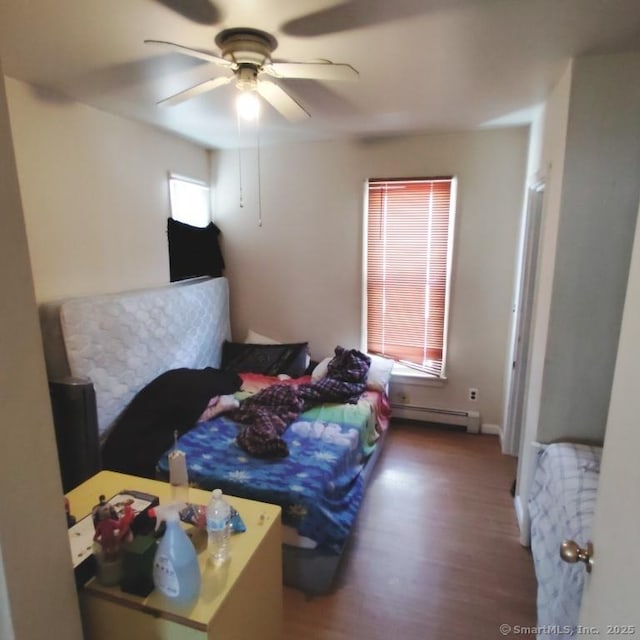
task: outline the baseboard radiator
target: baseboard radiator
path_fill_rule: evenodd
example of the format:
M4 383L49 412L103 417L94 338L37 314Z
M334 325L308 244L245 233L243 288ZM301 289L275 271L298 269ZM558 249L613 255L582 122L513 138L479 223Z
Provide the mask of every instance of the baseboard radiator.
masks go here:
M419 421L453 425L466 427L468 433L479 434L481 425L479 411L466 411L438 408L432 408L406 404L392 404L392 416L396 418L402 418Z

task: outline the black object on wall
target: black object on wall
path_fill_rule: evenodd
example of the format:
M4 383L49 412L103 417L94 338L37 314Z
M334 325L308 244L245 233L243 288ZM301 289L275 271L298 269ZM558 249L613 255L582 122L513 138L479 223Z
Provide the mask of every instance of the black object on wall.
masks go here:
M218 240L220 229L213 222L204 228L192 226L169 218L167 228L171 282L202 276L221 277L225 266Z
M88 379L69 377L61 380L49 382L49 386L63 488L65 493L97 473L101 468L95 391L92 383Z

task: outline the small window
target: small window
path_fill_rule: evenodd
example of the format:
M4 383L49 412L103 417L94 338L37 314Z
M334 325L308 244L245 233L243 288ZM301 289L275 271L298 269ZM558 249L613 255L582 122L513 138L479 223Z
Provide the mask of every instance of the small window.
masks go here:
M205 227L211 222L210 207L210 191L207 183L175 175L169 175L171 217L175 220L196 227Z
M365 267L364 308L367 352L385 356L403 364L437 377L445 376L447 319L449 303L450 271L456 189L455 177L393 180L372 179L368 181L365 224Z

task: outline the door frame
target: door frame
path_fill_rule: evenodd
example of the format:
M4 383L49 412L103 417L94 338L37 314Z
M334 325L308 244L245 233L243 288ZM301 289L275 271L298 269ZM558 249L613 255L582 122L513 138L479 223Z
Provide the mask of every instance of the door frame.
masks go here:
M533 304L537 274L538 253L546 182L544 178L539 178L527 189L527 203L525 211L524 230L521 242L520 260L517 289L513 310L513 326L510 350L510 357L504 416L505 422L501 440L503 453L515 456L519 455L522 432L522 425L531 333Z

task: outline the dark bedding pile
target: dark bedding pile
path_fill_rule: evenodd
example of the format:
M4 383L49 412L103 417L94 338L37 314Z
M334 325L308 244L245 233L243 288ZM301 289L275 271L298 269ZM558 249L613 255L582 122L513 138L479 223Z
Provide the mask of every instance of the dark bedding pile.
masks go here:
M203 369L189 369L185 368L170 370L160 375L139 392L118 418L105 443L102 452L102 468L145 477L154 477L157 460L172 445L175 430L181 435L193 427L213 396L232 394L241 388L242 380L236 373L224 372L210 367Z
M200 369L181 368L168 371L156 378L139 392L118 418L105 443L102 452L102 466L106 469L146 477L155 477L157 459L173 445L175 430L181 435L194 427L212 397L233 394L241 388L242 380L238 374L212 368ZM242 401L238 409L230 413L230 418L239 423L238 445L252 456L267 458L285 457L289 453L287 445L281 436L289 425L304 411L319 404L355 402L366 389L366 380L371 358L356 350L348 350L338 346L327 368L327 375L319 381L297 385L276 384Z
M274 458L288 456L288 446L281 436L289 424L301 413L319 404L331 402L336 403L355 402L366 389L366 380L371 361L369 357L354 349L348 350L338 346L335 350L335 355L329 363L326 376L318 381L299 385L274 385L244 400L239 408L229 416L243 426L237 438L238 445L250 454L257 457Z

